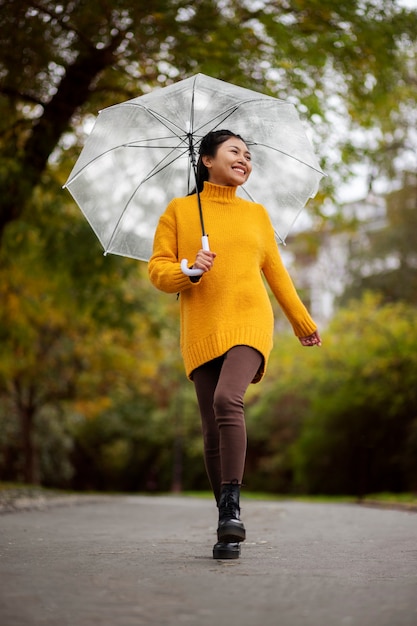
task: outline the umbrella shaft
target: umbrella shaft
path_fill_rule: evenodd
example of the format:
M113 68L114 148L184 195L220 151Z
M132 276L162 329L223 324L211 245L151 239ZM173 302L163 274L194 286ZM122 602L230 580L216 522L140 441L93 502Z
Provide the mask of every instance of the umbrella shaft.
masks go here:
M206 233L205 229L203 212L202 207L199 189L198 188L197 165L195 155L195 149L193 140L193 136L190 131L187 136L188 136L189 148L189 153L195 180L195 184L198 206L203 239L205 236L206 238Z

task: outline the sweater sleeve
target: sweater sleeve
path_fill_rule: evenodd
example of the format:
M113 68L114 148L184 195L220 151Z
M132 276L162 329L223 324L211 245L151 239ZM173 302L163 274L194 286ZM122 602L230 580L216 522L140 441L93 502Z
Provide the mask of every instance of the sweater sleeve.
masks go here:
M292 280L282 261L273 230L268 217L269 227L265 253L264 264L262 269L266 279L271 289L281 308L292 326L294 332L297 337L304 337L308 336L317 330L317 326L311 317L307 309L300 299Z
M153 285L160 290L169 293L178 293L190 288L198 286L198 282L192 282L189 277L182 272L178 258L177 237L175 216L171 206L169 204L166 211L160 218L154 237L153 252L148 265L148 271L150 279Z

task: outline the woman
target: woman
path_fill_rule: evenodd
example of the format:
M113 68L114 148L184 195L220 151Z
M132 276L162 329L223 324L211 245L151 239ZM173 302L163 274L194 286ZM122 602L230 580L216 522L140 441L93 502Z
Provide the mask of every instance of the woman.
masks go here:
M198 249L199 215L195 194L172 200L161 217L155 234L153 254L149 262L150 281L161 291L181 294L181 348L187 376L194 382L202 421L205 466L219 510L218 540L213 549L213 558L239 558L240 542L245 539L246 531L240 517L240 490L243 477L247 444L243 399L248 386L261 380L264 375L272 345L274 320L271 304L262 278L262 273L303 346L321 345L320 337L315 324L299 298L290 277L282 263L269 217L264 206L236 197L237 188L246 182L252 171L251 153L241 137L227 130L211 132L202 139L197 170L197 181L211 250ZM203 271L200 277L187 277L179 267L182 258L195 259L192 267Z

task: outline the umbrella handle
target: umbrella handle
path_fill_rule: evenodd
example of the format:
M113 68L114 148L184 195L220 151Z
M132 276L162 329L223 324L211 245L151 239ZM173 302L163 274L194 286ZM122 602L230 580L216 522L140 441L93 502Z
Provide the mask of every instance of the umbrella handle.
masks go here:
M203 270L199 269L194 269L188 268L188 260L186 259L182 259L181 264L181 269L184 274L188 276L199 276L203 274ZM210 250L208 239L208 235L203 235L202 238L202 249L207 251Z

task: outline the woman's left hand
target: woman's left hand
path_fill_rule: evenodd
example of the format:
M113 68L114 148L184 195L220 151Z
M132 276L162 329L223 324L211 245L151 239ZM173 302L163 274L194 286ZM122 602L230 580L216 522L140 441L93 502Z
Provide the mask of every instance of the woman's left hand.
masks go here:
M316 331L310 335L306 337L299 337L299 340L302 345L307 347L310 346L321 346L321 339L318 331Z

